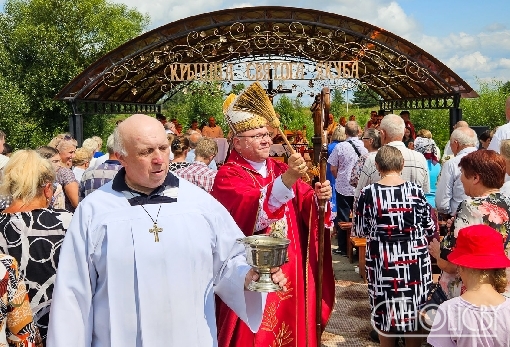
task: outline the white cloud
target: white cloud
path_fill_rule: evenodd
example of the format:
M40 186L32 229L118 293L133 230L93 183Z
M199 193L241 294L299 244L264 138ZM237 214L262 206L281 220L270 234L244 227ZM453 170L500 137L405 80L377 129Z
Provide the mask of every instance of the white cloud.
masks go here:
M495 65L489 57L483 56L480 52L476 51L476 52L462 56L456 55L447 60L445 63L448 66L453 70L465 70L486 72L491 70Z
M141 2L137 0L114 0L149 14L152 20L151 29L162 25L191 16L223 9L267 5L312 8L357 19L371 24L393 33L415 44L447 65L469 83L476 88L475 76L480 80L493 77L510 78L510 59L506 58L510 52L510 31L504 23L492 23L486 26L483 31L476 34L469 34L460 30L446 33L441 38L424 34L420 23L411 15L407 14L399 3L402 0L327 0L320 2L311 2L303 0L258 0L255 4L241 0L197 0L156 0Z

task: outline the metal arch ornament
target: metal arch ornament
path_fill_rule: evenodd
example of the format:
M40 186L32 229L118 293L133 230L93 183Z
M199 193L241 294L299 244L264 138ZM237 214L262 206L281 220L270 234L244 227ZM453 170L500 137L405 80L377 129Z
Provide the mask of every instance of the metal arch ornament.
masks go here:
M292 59L306 63L338 60L338 56L349 57L358 62L364 72L358 79L327 81L317 80L317 72L311 71L308 79L315 82L316 87L327 85L334 89L355 89L361 84L378 89L388 89L396 93L392 87L407 81L423 83L428 80L433 81L436 86L450 92L423 67L388 46L369 37L362 37L359 43L349 37L360 37L358 33L322 26L312 23L294 21L287 23L275 24L267 30L258 22L251 26L247 23L237 22L227 26L210 30L190 31L185 38L161 43L160 48L147 53L140 53L108 68L103 74L103 83L109 87L115 88L124 84L126 90L133 94L158 90L164 93L171 91L179 82L172 81L168 65L187 62L196 63L238 64L249 59ZM308 33L307 28L316 28L313 34ZM259 53L268 50L274 53Z

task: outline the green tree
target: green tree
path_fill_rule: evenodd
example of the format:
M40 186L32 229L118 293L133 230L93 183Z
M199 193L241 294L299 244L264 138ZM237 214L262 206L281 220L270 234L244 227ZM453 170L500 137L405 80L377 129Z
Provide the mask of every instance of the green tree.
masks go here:
M55 133L67 130L70 111L65 103L53 100L58 91L88 66L99 58L128 40L138 35L145 29L149 22L149 17L123 5L109 3L104 0L7 0L4 7L4 12L0 14L0 45L5 53L5 64L0 65L0 75L15 85L24 97L27 105L24 115L27 121L35 124L45 134L41 140L45 142ZM86 130L100 131L106 121L100 116L84 118ZM95 123L88 127L89 122Z
M310 106L305 106L300 98L291 99L286 95L281 95L276 103L274 107L276 112L280 113L280 120L282 128L286 127L290 130L299 130L306 129L306 136L311 144L310 140L313 135L313 121L311 113L309 109Z
M196 119L200 123L207 123L209 116L215 117L218 125L223 129L224 133L228 133L228 126L225 121L222 111L223 102L225 98L225 93L220 82L192 82L185 88L166 101L163 106L163 114L169 119L175 118L182 124L185 131L191 124L191 119Z
M332 92L331 97L331 103L330 112L334 117L337 122L339 118L339 117L344 114L345 114L346 104L345 106L345 101L344 92L338 89L334 89Z
M380 97L374 92L367 88L361 87L354 91L352 101L351 99L352 104L357 106L360 108L369 108L377 106L379 103Z

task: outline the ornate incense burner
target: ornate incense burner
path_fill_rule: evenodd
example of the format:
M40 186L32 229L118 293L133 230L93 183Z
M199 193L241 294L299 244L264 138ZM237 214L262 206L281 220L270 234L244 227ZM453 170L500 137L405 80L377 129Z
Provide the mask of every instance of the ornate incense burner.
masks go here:
M264 235L255 235L236 240L237 242L245 245L247 263L258 271L261 276L257 282L251 282L248 287L248 290L262 292L272 292L279 291L281 288L271 280L270 268L278 267L284 264L287 259L287 250L290 240L283 238L277 238Z

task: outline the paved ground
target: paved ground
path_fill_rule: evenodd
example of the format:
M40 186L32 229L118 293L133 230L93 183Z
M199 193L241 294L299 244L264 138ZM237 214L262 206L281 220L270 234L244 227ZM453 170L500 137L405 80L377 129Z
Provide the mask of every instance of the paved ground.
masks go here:
M333 254L333 268L336 281L336 301L334 309L327 327L322 338L322 343L324 347L374 347L380 345L372 342L368 339L368 333L371 329L370 320L370 310L368 302L368 298L367 285L363 281L359 274L357 254L354 255L354 261L351 265L347 257L340 256Z
M368 334L372 329L370 322L370 311L367 286L363 281L359 274L357 254L354 255L352 265L347 257L340 256L333 254L333 268L336 282L335 291L336 300L334 309L322 338L322 347L376 347L380 344L372 342L368 337ZM424 342L423 347L431 347ZM331 242L336 244L336 240ZM337 245L333 245L334 250ZM403 346L402 342L399 346Z

